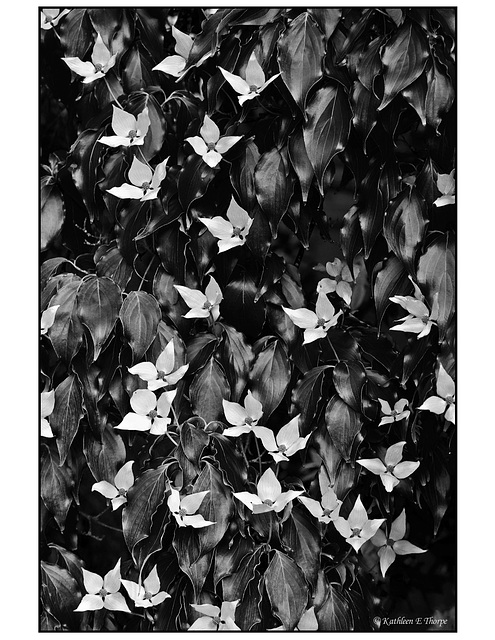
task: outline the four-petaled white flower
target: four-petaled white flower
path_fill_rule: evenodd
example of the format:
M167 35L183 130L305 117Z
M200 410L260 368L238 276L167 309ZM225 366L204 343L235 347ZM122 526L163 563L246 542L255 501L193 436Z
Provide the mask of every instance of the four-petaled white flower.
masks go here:
M41 392L41 436L53 439L54 435L47 419L48 416L50 416L54 409L55 403L55 390Z
M354 279L347 264L336 257L333 262L327 262L325 268L326 272L331 278L324 278L318 283L317 288L318 293L326 294L334 292L349 305L352 297L352 288L351 283L353 283Z
M73 71L84 78L83 83L90 83L102 77L115 65L116 55L112 55L103 42L101 35L98 33L91 56L91 62L87 61L82 61L77 57L61 58L69 67Z
M219 253L224 252L234 247L244 245L253 220L246 211L239 206L233 198L226 213L228 220L220 216L216 216L212 218L205 218L199 217L198 220L204 224L215 238L219 239L218 245Z
M103 481L93 484L92 491L97 491L105 497L111 500L112 509L115 510L127 502L127 493L134 483L134 476L132 470L133 461L131 460L124 464L115 476L113 484L107 481Z
M217 166L221 161L224 154L242 138L242 136L224 136L220 137L220 131L217 125L210 119L208 115L205 115L203 124L200 130L200 136L189 137L185 139L193 148L196 154L202 157L203 161L212 168Z
M340 309L335 315L335 310L325 294L320 293L317 299L315 312L305 308L302 308L294 310L286 307L282 307L285 312L296 326L305 329L303 345L325 337L328 330L337 324L338 318L343 314Z
M303 490L290 490L283 493L281 485L272 469L268 468L260 478L257 484L257 494L253 494L245 491L232 494L256 514L272 511L279 512L284 509L286 505L304 492Z
M179 285L174 285L175 288L189 307L190 311L182 317L189 318L207 318L211 316L215 322L220 314L219 305L223 298L221 290L214 278L210 276L210 281L206 288L204 293L198 290L191 289L187 287Z
M393 488L398 485L401 480L411 475L419 466L419 462L406 461L402 462L402 456L403 448L407 442L401 441L389 447L387 450L383 461L378 458L356 460L356 462L373 473L379 475L384 487L387 492L392 492Z
M131 412L126 415L121 423L115 426L116 429L143 431L149 431L153 435L162 435L166 433L171 420L168 416L177 390L163 392L158 401L155 394L151 391L147 389L138 389L133 394L130 400L131 407L135 413Z
M129 580L122 579L122 583L133 602L136 607L148 608L160 604L167 598L171 597L166 591L160 591L160 582L156 564L144 581L142 585Z
M439 197L432 203L437 207L440 207L451 204L455 204L456 200L455 193L455 177L454 179L455 168L448 174L438 174L437 181L437 188L443 195Z
M204 615L196 620L189 628L188 631L228 631L241 630L234 621L235 617L235 610L239 600L228 602L223 602L220 607L209 604L198 605L190 604L195 610Z
M149 362L140 363L128 369L132 375L138 375L140 378L148 383L148 389L153 391L176 384L179 380L183 378L190 365L186 364L174 370L175 360L174 342L172 338L168 343L164 350L158 358L155 365Z
M208 521L200 514L196 513L204 498L209 492L209 490L187 495L181 498L179 491L171 487L171 493L167 500L167 504L172 514L180 527L191 526L194 528L201 528L215 524L215 522Z
M375 546L380 547L377 552L380 560L380 567L383 577L385 577L386 572L393 562L395 561L396 555L405 555L419 553L424 553L427 551L420 548L403 539L406 532L406 517L404 508L400 515L393 521L388 538L381 529L377 531L371 541Z
M427 410L438 415L445 413L445 419L455 424L455 384L453 380L446 371L443 366L439 363L436 387L438 395L429 397L419 408L419 410Z
M313 499L304 496L300 496L299 499L306 507L312 515L316 517L318 521L326 524L337 519L339 516L339 512L342 501L338 499L333 489L330 487L322 494L321 503Z
M82 599L75 611L79 612L103 609L131 613L122 594L118 592L121 586L120 563L120 558L115 567L110 571L103 578L99 575L82 568L84 585L87 592Z
M259 96L264 89L280 75L280 72L265 81L265 74L254 53L253 53L250 58L245 70L245 79L237 75L231 73L221 67L218 67L226 80L231 85L238 95L238 101L241 106L247 101Z
M168 158L157 165L154 171L147 165L143 163L134 157L128 173L128 178L132 184L124 183L118 187L113 187L107 190L109 193L121 199L138 199L142 201L152 200L158 197L158 192L161 183L166 175L166 166Z
M45 335L48 331L53 325L55 320L56 313L60 305L55 305L50 307L49 307L42 313L41 318L41 335Z
M169 56L153 68L153 70L161 71L167 74L180 78L186 66L188 57L193 45L193 39L187 34L172 26L172 34L176 42L175 49L176 55Z
M117 107L113 106L112 126L115 136L103 136L97 141L111 147L143 145L145 136L148 131L150 125L150 121L147 107L146 106L136 119L133 115Z
M57 25L61 18L68 14L71 10L67 9L62 10L58 9L54 9L46 8L41 10L41 29L48 30Z
M277 446L274 439L273 432L268 428L256 425L262 416L263 412L262 404L248 390L244 403L244 407L238 403L222 400L223 408L226 419L228 423L235 426L224 429L223 435L230 437L236 437L242 434L252 432L256 437L261 439L264 446L267 450L271 447L276 450Z
M409 296L393 296L388 299L399 305L407 311L409 315L399 320L400 324L390 328L390 330L405 332L417 333L417 339L423 338L429 334L433 325L437 322L439 310L438 293L434 295L431 312L428 308L420 291L416 284L413 282L415 290L415 297Z
M384 518L376 519L368 519L367 512L362 503L360 496L358 496L352 510L349 515L347 520L340 516L333 522L337 530L356 551L368 540L373 537L378 529L385 520Z
M268 429L268 438L262 439L264 446L276 462L286 461L298 451L304 448L311 434L304 437L300 437L299 426L298 427L300 415L297 415L279 430L276 436Z
M382 417L379 426L390 423L397 422L408 417L410 413L409 409L406 409L408 402L406 399L400 399L394 404L394 408L392 409L389 403L385 400L378 398L381 406Z

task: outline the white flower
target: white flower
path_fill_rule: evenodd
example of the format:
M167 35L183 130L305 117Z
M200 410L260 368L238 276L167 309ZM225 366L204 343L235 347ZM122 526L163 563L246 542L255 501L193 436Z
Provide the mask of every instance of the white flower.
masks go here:
M111 55L109 50L106 47L99 33L94 45L91 57L92 62L84 62L76 57L61 58L69 67L73 71L84 78L83 83L90 83L97 79L104 77L107 71L115 65L116 55Z
M147 577L143 582L143 585L127 580L122 579L122 583L136 607L140 607L147 608L158 605L171 596L164 591L160 591L160 582L156 564Z
M249 492L241 492L233 493L233 495L250 509L255 514L264 513L270 511L280 512L291 501L302 494L304 490L290 490L286 492L282 492L282 488L280 483L272 470L269 467L263 474L257 484L257 494L252 494Z
M172 34L176 42L175 49L176 55L169 56L153 68L153 70L158 70L178 78L180 78L186 66L188 57L194 42L192 38L188 35L179 30L174 26L172 26Z
M267 430L269 434L268 438L262 439L265 447L276 462L286 461L298 451L304 448L311 434L304 437L300 436L299 428L298 424L300 415L297 415L279 430L275 437L271 431Z
M338 319L342 313L340 309L335 315L335 310L325 294L319 293L317 299L315 312L302 308L294 310L285 307L281 307L290 318L296 326L305 329L303 344L307 344L321 338L325 337L328 330L337 324Z
M209 604L198 605L190 604L195 610L204 615L196 620L189 628L188 631L232 631L241 629L235 623L235 610L239 600L228 602L223 602L220 607Z
M219 253L226 251L234 247L244 245L253 220L246 211L239 206L232 197L227 213L228 220L220 216L216 216L212 218L206 218L198 217L198 220L204 224L215 238L219 239L218 245Z
M440 207L451 204L455 204L456 200L455 193L455 177L454 179L455 168L448 174L438 174L437 179L437 187L442 194L443 195L435 200L433 204L437 207Z
M324 278L317 284L317 292L325 294L334 292L349 305L352 297L352 287L351 285L354 281L349 268L346 264L336 257L333 262L326 262L326 271L330 278Z
M189 143L197 154L202 157L203 161L211 167L216 167L221 161L224 154L242 138L242 136L224 136L220 137L220 131L217 125L210 118L206 114L200 132L201 137L197 136L186 138L185 141Z
M438 292L434 296L431 313L426 304L420 290L415 283L411 280L414 286L415 292L415 296L393 296L388 299L399 305L407 311L409 315L399 320L400 324L390 328L390 330L405 332L417 333L417 339L423 338L429 334L432 326L437 322L439 310L438 297Z
M349 515L347 520L340 516L333 522L337 530L357 552L362 545L374 535L385 519L375 519L369 520L367 512L362 503L359 495L354 506Z
M171 406L176 394L177 390L163 392L158 401L155 394L151 391L147 389L138 389L133 394L130 401L131 406L134 411L126 415L121 423L115 426L116 429L143 431L149 431L153 435L162 435L166 432L171 420L168 416Z
M166 175L166 166L168 158L157 165L154 171L147 165L143 163L134 157L128 173L128 178L132 184L125 183L118 187L113 187L107 190L109 193L121 199L138 199L141 201L145 201L157 198L160 185Z
M404 508L400 515L393 521L388 539L382 530L378 530L371 541L375 546L379 547L378 554L380 561L380 567L383 577L385 577L386 572L393 562L395 561L396 555L406 555L416 553L424 553L427 551L420 548L403 539L406 532L406 517Z
M429 397L419 408L419 410L427 410L438 415L445 413L445 419L455 424L455 384L453 380L448 374L439 362L436 387L438 395Z
M100 575L88 571L82 568L84 586L88 593L82 599L75 611L82 612L103 609L117 611L130 612L123 596L118 591L121 585L120 566L120 558L114 569L108 572L103 579Z
M143 145L145 136L148 131L150 125L150 121L147 107L138 115L137 119L131 114L113 105L112 128L116 136L103 136L97 141L111 147Z
M204 294L198 290L194 290L184 286L178 285L174 285L175 288L189 307L190 311L183 316L186 318L207 318L211 316L215 322L220 314L219 305L223 298L221 290L217 282L210 275L210 281L205 290Z
M262 68L258 62L253 52L247 65L244 79L227 71L221 67L218 67L226 80L231 85L238 95L238 100L241 107L247 101L259 96L262 91L281 74L279 72L267 80L265 80L265 75Z
M209 490L187 495L181 498L179 491L171 487L171 493L167 500L167 504L172 514L180 527L191 526L194 528L201 528L215 524L215 522L205 520L203 516L196 513L204 498L209 492Z
M238 403L222 400L223 409L227 422L235 426L224 429L223 435L230 437L236 437L245 433L253 433L257 438L261 439L265 449L272 448L276 450L277 448L272 431L264 426L256 426L263 413L263 409L261 403L248 390L244 403L244 407Z
M391 492L395 486L399 484L400 480L409 476L419 467L420 463L409 461L402 462L402 452L406 442L402 441L391 446L387 449L383 463L379 458L355 460L356 462L373 473L379 476L387 492Z
M381 406L382 417L379 426L390 423L397 422L409 416L411 412L406 408L409 402L405 399L399 399L395 404L393 410L387 401L377 398Z
M132 460L125 463L115 476L113 485L107 481L103 481L93 484L92 491L96 491L100 493L105 497L111 500L112 509L115 510L127 502L127 493L134 483L134 476L132 470L133 461Z
M147 382L149 390L155 391L161 388L176 384L184 376L190 366L186 364L174 370L175 360L174 342L172 338L168 343L163 351L158 358L155 365L149 362L140 363L128 369L132 375L137 375L143 380Z
M55 390L50 390L52 391L41 392L41 436L49 438L55 437L53 433L47 418L53 412L55 404Z
M61 18L68 14L70 10L68 9L61 10L59 9L51 9L47 8L41 10L41 29L48 30L57 25Z
M332 521L336 520L339 516L339 512L342 501L338 499L333 489L330 486L325 493L323 493L320 503L313 499L307 497L301 496L298 499L303 503L313 516L317 518L319 522L327 524Z
M48 331L53 325L55 320L56 313L60 305L55 305L50 307L49 307L44 311L41 316L41 335L45 335Z

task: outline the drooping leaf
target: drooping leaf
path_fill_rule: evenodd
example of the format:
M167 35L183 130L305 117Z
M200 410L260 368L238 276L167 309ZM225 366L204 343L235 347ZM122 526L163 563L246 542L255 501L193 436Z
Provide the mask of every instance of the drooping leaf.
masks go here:
M204 430L196 427L190 422L184 422L180 428L180 443L185 456L196 466L198 466L200 457L209 440L208 435Z
M379 328L383 319L384 314L387 308L391 303L389 298L395 295L410 295L413 291L413 287L407 276L407 272L399 259L395 257L391 257L386 262L384 266L378 273L376 277L373 292Z
M241 560L246 556L254 551L255 543L250 537L244 537L237 533L232 540L224 539L218 544L215 551L214 566L214 571L213 578L215 587L223 579L233 574L238 570Z
M302 130L298 129L290 137L288 147L290 160L299 180L303 203L307 202L309 192L314 176L314 172L313 167L307 153Z
M350 458L351 450L354 439L361 429L363 421L360 414L349 406L339 396L333 396L328 403L325 414L325 420L329 436L334 445L347 462Z
M183 209L187 212L193 202L204 195L209 185L219 170L218 166L213 168L204 162L201 156L194 153L187 158L178 178L178 196Z
M327 40L331 37L340 21L342 14L342 9L325 7L319 8L314 7L307 10L313 15L323 33L324 33Z
M115 240L107 245L103 244L98 247L95 253L94 258L96 268L96 272L99 277L107 277L114 281L124 291L133 273L132 266L127 263L116 245Z
M442 67L433 59L433 64L427 74L427 88L425 108L426 116L426 122L437 130L442 121L443 116L449 111L453 104L455 97L455 92L453 84L450 77L442 71Z
M94 42L92 25L88 15L88 9L84 8L75 8L68 13L60 23L60 41L66 57L79 57L82 61L85 57L87 52Z
M128 501L124 508L122 516L122 524L124 539L129 550L132 554L135 545L150 534L153 515L166 498L166 491L168 486L167 465L163 465L155 469L149 469L141 474L130 489L127 496Z
M263 547L256 547L244 555L236 568L236 570L222 580L222 590L226 601L232 601L238 599L242 599L246 590L248 584L254 577L256 568L259 566L263 555Z
M59 306L56 314L54 323L51 328L49 336L56 354L61 359L68 364L80 348L82 344L84 330L77 313L77 293L81 284L80 278L76 276L72 276L57 292L50 301L51 306Z
M231 401L238 402L248 381L248 376L254 356L251 346L247 342L243 334L228 325L222 325L224 331L222 347L222 360L224 367L231 389Z
M122 296L119 287L110 279L90 275L83 278L77 296L78 317L81 322L88 330L92 338L93 348L92 361L96 360L112 331L116 322L122 302Z
M353 126L362 138L365 144L372 130L378 121L378 116L377 109L380 103L379 99L359 81L354 81L351 97L351 103L353 110Z
M253 211L257 205L256 193L254 176L256 167L260 158L260 153L253 139L247 139L244 145L241 141L238 145L240 148L240 153L232 163L230 171L230 176L233 186L243 208L249 212Z
M422 29L418 28L412 20L404 22L384 48L381 54L384 71L384 94L378 110L384 109L394 98L397 94L417 79L424 70L429 53L428 41Z
M308 595L308 589L304 579L304 575L295 562L285 554L277 550L268 566L264 575L265 587L272 606L273 613L279 618L286 630L292 631L295 627L307 605Z
M55 407L50 417L50 425L55 436L60 457L60 464L63 465L70 449L70 447L79 427L79 423L83 415L82 393L79 381L76 376L71 374L55 388Z
M333 373L333 381L337 392L342 400L357 412L361 412L361 399L363 387L366 381L366 372L361 362L355 361L342 361L336 364Z
M307 94L311 88L323 75L322 62L325 51L324 38L311 14L307 12L301 12L290 24L278 41L278 61L282 78L301 111L304 112Z
M353 274L353 263L356 256L363 248L363 238L360 223L359 209L355 206L352 206L344 216L340 234L342 250L347 263Z
M293 191L293 180L289 178L289 169L286 160L277 148L273 148L262 155L256 166L254 177L256 196L260 206L268 219L273 237L277 237L277 231L279 223L286 211Z
M77 615L73 612L80 602L82 594L77 582L68 570L57 565L41 561L41 596L44 606L49 612L55 616L57 620L67 625L70 630L74 631L79 630Z
M266 421L281 402L284 396L290 380L291 372L290 366L286 349L281 340L277 339L272 339L257 356L255 360L249 375L250 382L250 386L253 396L262 404L263 410L263 415L262 420Z
M187 360L189 364L188 374L194 374L206 364L213 355L218 345L218 341L216 337L209 333L199 333L187 344Z
M414 187L406 187L390 204L387 209L384 221L384 235L389 247L402 262L411 275L415 275L415 266L417 253L424 237L426 225L426 203Z
M344 149L348 139L352 117L352 113L347 96L340 84L322 86L313 95L307 106L306 112L307 116L303 126L303 134L306 151L315 172L321 194L324 195L324 176L329 164L335 155Z
M65 210L60 189L49 176L44 176L41 180L41 251L46 250L59 234L62 228L65 218Z
M316 418L323 404L328 397L328 377L332 368L328 365L323 365L312 369L305 374L295 387L292 396L292 401L297 412L301 414L299 421L299 426L302 436L310 432L314 424Z
M126 296L120 310L119 317L122 323L125 338L128 342L133 354L133 358L132 363L140 361L152 342L157 332L158 324L161 319L161 311L155 297L142 291L132 291Z
M353 630L353 618L348 604L340 587L331 583L327 587L327 596L322 606L316 611L316 615L318 622L318 629L321 631L349 631Z
M305 512L301 509L292 509L290 516L283 522L281 539L285 551L296 563L303 573L308 583L314 588L316 583L320 559L321 543L320 533Z
M70 471L65 465L61 467L59 457L57 451L42 444L41 451L40 476L41 492L41 496L47 509L54 517L61 531L64 530L66 517L73 498L72 493L74 485L74 480Z
M219 419L222 414L222 399L228 400L230 396L230 388L227 379L223 370L215 358L212 356L206 364L194 377L190 387L190 398L194 412L208 422Z
M427 75L424 71L414 82L404 89L402 90L401 94L414 109L417 113L423 126L426 126L426 115L425 111L427 90Z
M231 439L218 433L212 433L210 443L215 450L215 457L222 472L225 481L233 490L237 492L245 490L245 485L247 481L247 464L245 458L240 455L236 449Z
M326 339L320 341L322 357L328 362L334 361L339 362L340 360L355 361L360 361L360 357L359 346L352 334L347 331L337 328L333 328L327 335Z
M380 55L380 49L383 42L382 38L378 37L371 41L366 49L358 61L356 68L356 72L360 83L370 92L374 95L374 82L376 77L381 73L382 65ZM374 110L376 111L376 106Z
M101 442L97 440L91 432L86 431L84 435L84 442L83 451L90 470L96 482L104 480L108 482L113 483L115 476L120 468L126 460L126 449L122 437L112 427L108 426L103 430L101 437Z

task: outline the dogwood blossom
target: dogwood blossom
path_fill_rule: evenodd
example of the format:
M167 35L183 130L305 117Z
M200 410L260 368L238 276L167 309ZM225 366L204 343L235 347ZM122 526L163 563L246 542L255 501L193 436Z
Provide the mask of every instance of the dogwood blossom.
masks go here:
M215 238L219 239L218 246L219 254L237 246L241 246L245 244L248 233L253 221L247 212L239 206L232 197L227 213L227 220L219 215L212 218L206 218L198 217L198 220L204 224Z
M41 330L40 334L44 336L53 325L55 320L56 313L60 305L55 305L50 307L49 307L44 311L41 316Z
M331 278L324 278L318 283L317 288L318 293L326 294L334 292L349 305L352 297L352 288L351 284L354 280L349 268L346 264L336 257L332 262L327 262L325 266L326 272Z
M228 631L241 630L234 621L235 617L235 610L239 601L222 602L221 607L210 604L204 604L200 605L190 604L194 609L200 613L205 614L199 618L189 627L188 631Z
M127 502L127 493L134 483L134 476L132 470L133 461L131 460L124 464L115 476L113 484L107 481L103 481L93 484L92 491L96 491L100 493L105 497L111 500L112 509L115 510Z
M189 307L190 311L182 317L189 318L206 318L211 317L215 322L220 314L219 305L223 298L221 290L214 278L210 276L210 280L203 294L200 290L194 290L184 286L178 285L174 285L175 288Z
M455 193L455 177L454 179L455 168L448 174L438 174L437 181L437 187L442 194L441 196L436 199L433 203L436 207L440 207L451 204L455 204L456 200Z
M134 157L128 173L128 178L132 184L124 183L118 187L113 187L107 190L109 193L121 199L137 199L141 201L145 201L154 199L158 197L158 191L162 182L166 175L166 166L168 158L163 161L156 166L153 172L149 166Z
M224 136L220 137L220 130L213 120L206 114L200 132L200 136L195 136L184 139L193 147L195 152L199 155L208 166L215 167L220 163L224 154L242 138L242 136Z
M304 492L303 490L290 490L283 493L281 485L272 469L268 468L260 478L257 484L257 494L253 494L249 492L234 492L233 495L256 514L272 511L279 512L284 509L286 505Z
M300 496L298 499L303 503L313 516L317 518L319 522L326 524L339 518L339 512L342 501L338 499L333 489L330 487L322 494L321 503L311 498Z
M360 549L362 545L374 535L385 519L368 519L367 512L362 503L360 496L358 496L352 510L349 515L347 520L340 516L334 520L334 525L337 530L356 551Z
M143 380L147 382L149 390L155 391L161 388L173 385L183 378L190 365L186 364L174 370L175 362L175 355L174 342L172 338L167 344L165 348L158 358L155 365L149 362L140 363L128 369L129 373L133 375L137 375Z
M133 602L136 607L148 608L160 604L166 599L171 597L166 591L160 591L160 582L156 564L144 581L142 585L129 580L122 579L122 583Z
M439 310L438 293L434 295L431 312L430 312L418 287L413 283L415 286L415 297L409 296L393 296L388 299L399 305L407 311L409 315L399 320L400 324L390 328L390 330L405 332L417 333L417 339L423 338L429 334L433 325L437 322Z
M304 448L311 434L301 438L299 431L299 419L300 415L297 415L279 430L276 436L270 430L267 442L263 442L264 446L276 462L286 461L298 451Z
M247 101L259 96L264 89L281 74L279 72L267 80L265 78L265 74L254 53L253 53L250 58L246 67L245 75L245 79L226 70L221 67L218 67L226 80L232 87L238 95L238 101L241 106Z
M134 412L131 412L126 415L121 423L115 426L116 429L143 431L149 431L153 435L162 435L166 432L171 420L168 416L170 412L171 406L176 394L177 390L163 392L158 400L153 392L147 389L138 389L133 394L130 400L131 406Z
M83 83L90 83L102 77L115 65L116 59L116 54L112 55L103 42L101 35L98 33L91 56L91 62L87 61L85 62L76 57L61 58L69 67L73 71L84 78Z
M385 453L384 462L378 458L356 460L356 462L373 473L379 475L384 487L387 492L391 492L395 486L399 484L400 480L409 476L420 466L419 462L406 461L402 462L403 449L406 443L404 440L389 447Z
M316 304L315 312L308 309L302 308L294 310L286 307L282 307L285 312L290 318L296 326L305 329L303 344L307 344L325 337L328 330L337 324L338 319L342 314L341 309L337 313L325 294L319 292Z
M408 402L406 399L400 399L394 404L394 408L392 409L388 401L378 398L378 400L381 406L382 417L379 426L390 423L397 422L408 417L410 413L409 409L406 409Z
M173 37L176 42L175 49L176 55L169 56L153 68L153 70L160 71L178 78L180 78L186 66L188 57L194 42L191 36L181 31L174 26L171 27Z
M406 521L405 508L401 513L392 523L388 538L381 529L376 532L371 541L375 546L380 547L377 552L380 560L380 568L384 578L388 569L395 560L396 555L406 555L426 552L426 550L420 548L403 539L406 532Z
M224 429L223 435L230 437L236 437L242 434L251 432L258 438L262 440L263 445L267 450L270 448L277 449L277 445L274 439L273 432L269 429L265 427L257 425L258 420L262 417L263 411L262 404L248 390L244 403L244 407L238 403L222 400L223 407L225 416L228 423L235 426Z
M55 390L41 392L41 436L49 438L55 437L53 433L47 418L53 412L55 404Z
M438 395L429 397L419 408L419 410L427 410L438 415L445 413L445 419L455 424L455 384L452 378L446 371L443 366L439 363L436 387Z
M46 8L41 10L41 29L48 30L56 26L61 19L63 17L69 13L70 9L59 10L61 9L54 9Z
M115 567L110 571L103 578L99 575L82 568L84 586L87 592L82 599L75 611L79 612L103 609L131 613L122 594L118 592L121 586L120 563L120 558Z
M167 500L167 504L172 514L180 527L191 526L194 528L202 528L216 523L208 521L200 514L195 514L200 506L204 498L209 492L209 490L191 494L181 497L179 491L171 487L171 493Z
M150 121L147 107L146 106L136 119L133 115L113 105L112 126L115 136L103 136L97 141L110 147L143 145L145 136L149 129Z

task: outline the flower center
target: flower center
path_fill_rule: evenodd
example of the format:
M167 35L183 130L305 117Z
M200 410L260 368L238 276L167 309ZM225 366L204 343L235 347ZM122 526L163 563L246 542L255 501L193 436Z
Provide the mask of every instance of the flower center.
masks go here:
M187 515L187 511L183 508L179 508L178 512L177 512L179 516L183 517L183 516Z
M267 499L263 501L263 504L265 504L270 507L273 506L274 502L272 500L268 499Z
M390 415L395 419L399 412L395 409L392 410Z
M98 595L103 599L110 593L104 588L102 588L98 593Z
M386 472L392 474L394 470L395 466L396 465L388 465L386 468Z
M453 404L454 404L454 396L451 395L447 395L444 399L445 399L445 401L449 406Z
M119 496L126 496L127 494L127 490L122 488L120 488L119 490L118 488Z
M204 310L210 310L212 307L213 306L210 301L206 300L202 307Z
M284 444L280 444L278 447L279 452L284 453L287 451L287 446Z
M329 509L325 509L327 508L323 509L322 515L325 516L330 517L332 513L333 512Z
M429 321L430 317L429 314L426 314L422 316L421 321L426 325Z
M99 64L101 63L95 63L94 66L95 72L99 72L103 70L103 65Z
M143 598L143 599L147 600L145 599L151 599L153 594L151 592L147 591L145 591Z
M145 195L149 189L150 190L151 185L150 184L149 182L143 182L141 186L141 188L144 192Z
M251 426L256 422L254 418L247 416L245 420L246 425Z
M157 417L158 413L156 410L153 410L149 412L148 416L152 421Z
M232 233L232 237L238 237L243 240L243 236L241 234L243 230L243 228L235 227L233 227Z
M362 530L361 528L353 528L352 530L351 528L351 533L352 533L350 537L359 537Z
M208 142L207 144L207 148L209 151L214 150L215 150L216 144L215 142Z
M326 321L326 320L322 318L318 318L318 320L316 326L317 327L323 327L325 325Z
M258 86L254 85L250 85L249 88L250 92L257 92L258 88Z
M132 141L136 136L137 138L138 132L135 130L133 129L129 131L127 137L129 137L131 140Z

